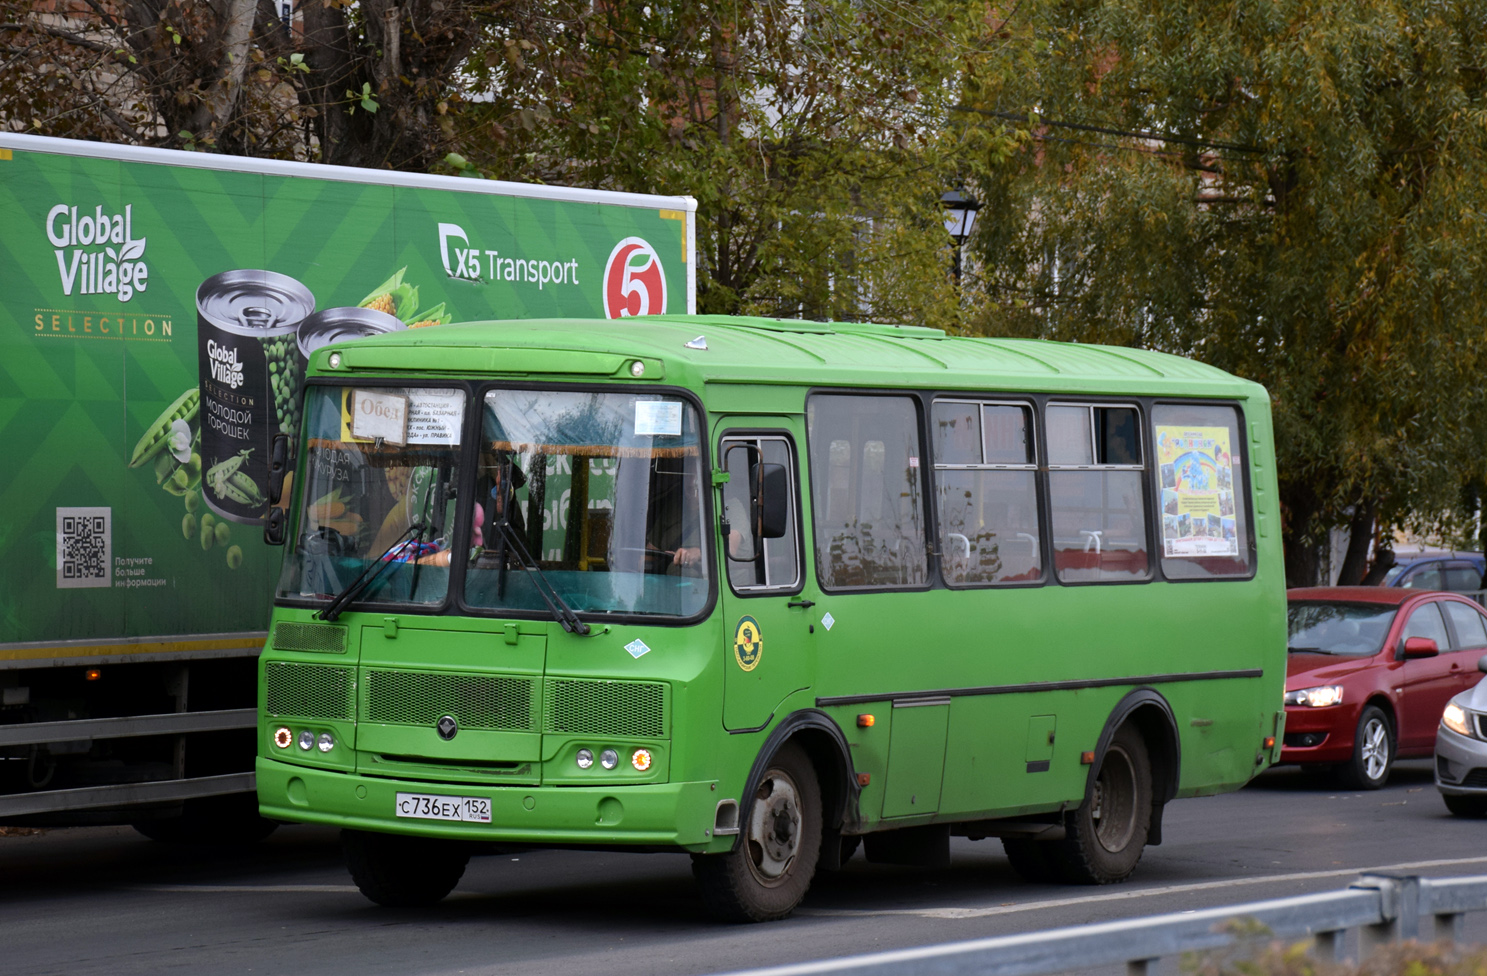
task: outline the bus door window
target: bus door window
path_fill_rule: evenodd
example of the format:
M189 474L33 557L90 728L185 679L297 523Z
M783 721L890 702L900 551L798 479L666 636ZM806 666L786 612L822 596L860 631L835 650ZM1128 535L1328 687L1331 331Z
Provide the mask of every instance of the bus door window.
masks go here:
M931 426L934 441L935 493L940 543L941 572L947 584L954 586L1034 581L1042 578L1032 411L1029 404L939 400L933 404Z
M1133 405L1049 404L1045 413L1049 456L1051 513L1055 566L1060 581L1068 582L1140 580L1149 575L1143 457L1138 410Z
M928 577L920 459L922 455L915 402L907 396L812 395L807 407L808 442L817 565L822 585L828 588L883 588L925 585Z
M796 465L790 440L780 436L727 437L721 442L720 456L730 479L722 486L722 503L718 517L728 525L723 542L728 578L734 590L741 592L770 589L794 589L800 582L799 549L796 506ZM760 538L756 500L751 491L759 464L783 467L787 510L784 535Z

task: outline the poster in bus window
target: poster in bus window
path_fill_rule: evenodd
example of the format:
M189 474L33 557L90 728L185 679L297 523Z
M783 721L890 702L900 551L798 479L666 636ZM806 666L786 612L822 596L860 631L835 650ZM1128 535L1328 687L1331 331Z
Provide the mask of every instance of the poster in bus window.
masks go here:
M1156 431L1157 457L1161 479L1162 535L1165 556L1177 558L1238 555L1231 432L1227 427L1157 426Z

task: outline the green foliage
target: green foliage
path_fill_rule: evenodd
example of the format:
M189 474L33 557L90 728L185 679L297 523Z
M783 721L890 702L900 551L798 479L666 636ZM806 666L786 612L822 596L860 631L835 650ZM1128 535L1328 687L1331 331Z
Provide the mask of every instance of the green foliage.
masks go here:
M986 331L1146 346L1190 355L1266 384L1274 399L1289 575L1302 582L1324 531L1375 507L1384 526L1454 506L1463 482L1484 475L1482 323L1487 320L1487 221L1487 80L1479 56L1487 37L1487 4L1472 0L1421 5L1384 0L1173 3L1155 8L1135 0L1044 2L1016 28L1019 50L1034 52L1022 71L982 72L966 100L994 129L1026 138L1015 160L985 179L981 243L993 308L980 324Z
M982 173L1002 139L983 127L951 124L960 79L985 63L983 6L963 0L852 2L845 0L746 0L663 5L632 2L597 4L550 0L534 4L470 58L474 87L493 93L485 107L466 105L457 136L462 154L494 177L695 196L698 200L699 310L876 319L953 327L959 319L938 197L959 179Z

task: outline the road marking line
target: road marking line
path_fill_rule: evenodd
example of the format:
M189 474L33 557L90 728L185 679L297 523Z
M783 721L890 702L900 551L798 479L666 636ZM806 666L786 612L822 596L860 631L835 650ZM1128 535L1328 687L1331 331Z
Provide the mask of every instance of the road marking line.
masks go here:
M1199 891L1241 885L1268 884L1331 878L1382 872L1392 872L1487 863L1487 857L1430 860L1389 865L1239 878L1131 890L1113 894L1093 895L987 907L902 909L834 909L800 908L793 914L820 917L915 916L944 919L981 918L1029 911Z
M129 890L162 893L337 893L354 893L359 890L353 885L156 885L147 884L128 886Z

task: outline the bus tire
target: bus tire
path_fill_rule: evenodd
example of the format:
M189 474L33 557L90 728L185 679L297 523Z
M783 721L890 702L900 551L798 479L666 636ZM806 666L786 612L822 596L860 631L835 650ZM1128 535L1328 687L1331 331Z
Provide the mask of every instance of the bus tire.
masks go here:
M1063 877L1054 852L1050 850L1053 843L1022 838L1003 837L1002 842L1004 851L1015 873L1023 880L1030 883L1047 883L1061 881Z
M1352 758L1337 768L1338 777L1345 787L1360 790L1380 789L1388 780L1394 756L1394 737L1392 725L1387 715L1374 704L1363 709L1358 722Z
M709 914L728 922L753 922L776 920L788 916L804 898L816 869L822 836L822 809L820 788L812 762L798 746L787 742L770 761L747 812L742 834L734 850L725 854L693 854L692 867Z
M346 829L341 832L342 846L348 868L357 887L370 900L385 907L422 907L437 903L452 891L464 873L470 854L468 846L451 841L359 831Z
M1133 725L1125 724L1113 735L1085 800L1069 819L1065 840L1050 843L1050 850L1066 882L1082 884L1110 884L1125 880L1137 866L1146 842L1152 814L1152 783L1150 759L1144 739Z

